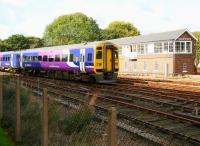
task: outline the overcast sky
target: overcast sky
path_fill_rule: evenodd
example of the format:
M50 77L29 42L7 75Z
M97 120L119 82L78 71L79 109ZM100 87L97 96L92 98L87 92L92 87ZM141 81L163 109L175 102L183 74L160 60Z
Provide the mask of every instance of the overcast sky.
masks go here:
M4 39L13 34L19 33L28 36L35 36L42 37L45 28L47 24L51 23L55 18L61 15L66 14L77 12L82 12L96 20L101 28L105 28L111 21L117 20L128 21L132 23L144 34L159 32L177 29L187 28L191 31L200 31L200 0L0 0L0 38Z

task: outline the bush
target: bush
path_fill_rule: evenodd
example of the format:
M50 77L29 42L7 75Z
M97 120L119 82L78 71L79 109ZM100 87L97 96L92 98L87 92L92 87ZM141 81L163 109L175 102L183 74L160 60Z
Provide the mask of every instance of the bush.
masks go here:
M7 129L8 133L13 137L14 137L15 129L15 91L14 89L10 87L5 87L7 88L3 88L3 116L1 123L1 126L6 129Z
M67 115L63 121L63 123L62 123L65 134L69 135L73 133L77 133L81 131L85 127L89 124L92 118L92 114L93 116L91 109L87 108L88 107L85 107L81 108L78 112L74 112L69 115Z
M30 103L26 105L22 111L21 115L22 121L22 142L27 145L31 146L32 145L37 145L39 146L41 141L41 132L42 128L41 123L41 111L38 103L36 102L30 102Z

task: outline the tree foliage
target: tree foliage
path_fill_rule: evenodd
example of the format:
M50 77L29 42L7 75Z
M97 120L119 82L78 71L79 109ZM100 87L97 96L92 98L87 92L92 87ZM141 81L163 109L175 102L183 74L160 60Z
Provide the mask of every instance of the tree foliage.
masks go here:
M6 41L2 40L0 42L0 52L6 51L10 51L11 49L11 47Z
M45 46L44 45L44 43L42 39L35 37L27 37L29 44L29 48L37 48Z
M28 39L24 36L20 34L16 34L11 36L6 40L5 41L9 46L11 49L11 50L15 50L26 49L30 47Z
M195 64L196 68L199 64L200 62L200 32L195 32L193 33L196 38L198 39L196 43L196 53Z
M18 34L16 34L9 37L9 38L4 40L0 40L0 52L7 51L13 51L23 49L36 48L44 46L43 40L39 38L35 37L26 37L22 35Z
M46 45L50 46L51 45L60 45L76 43L80 43L86 41L92 41L99 40L100 38L100 30L95 20L91 18L90 18L85 15L81 13L72 13L74 14L65 15L61 16L56 19L50 24L46 27L46 29L44 33L44 40L46 44Z
M124 37L135 36L140 35L140 31L132 24L128 22L120 21L114 21L113 23L112 21L106 29L104 29L103 34L103 38L107 40L108 39L114 39Z

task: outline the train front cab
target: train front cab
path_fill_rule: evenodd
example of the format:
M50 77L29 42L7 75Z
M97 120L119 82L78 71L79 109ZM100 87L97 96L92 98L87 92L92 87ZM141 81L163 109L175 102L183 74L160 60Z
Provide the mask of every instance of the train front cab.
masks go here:
M95 81L101 83L112 83L116 81L119 69L119 64L118 49L114 44L110 43L103 43L105 44L100 44L96 46L95 52L94 67L95 77Z

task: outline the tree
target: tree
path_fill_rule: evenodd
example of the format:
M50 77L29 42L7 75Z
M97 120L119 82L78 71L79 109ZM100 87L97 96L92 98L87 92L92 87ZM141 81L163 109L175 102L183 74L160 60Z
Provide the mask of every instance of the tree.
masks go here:
M65 15L61 16L56 19L50 24L46 27L44 34L44 38L45 44L49 46L52 45L61 45L68 44L85 42L98 40L101 38L100 35L100 30L96 22L96 21L91 18L88 17L82 13L72 13L74 14Z
M35 37L31 36L33 37L27 37L29 44L30 48L37 48L45 46L44 45L44 43L42 39Z
M106 29L104 29L103 34L103 39L107 40L112 39L120 38L124 37L135 36L140 35L140 31L132 24L128 22L118 21L114 21L113 23L112 21Z
M9 44L2 40L0 40L0 52L9 51L11 50L11 46Z
M24 36L19 34L16 34L11 36L6 40L4 40L8 45L11 49L12 50L29 49L28 48L30 47L28 39Z
M195 64L196 68L197 68L200 62L200 32L195 32L193 33L196 38L198 39L196 43L196 51Z

